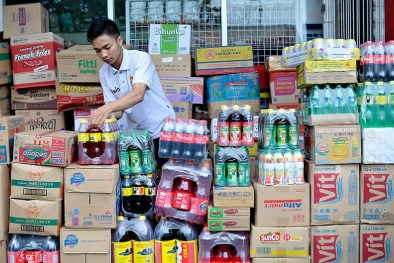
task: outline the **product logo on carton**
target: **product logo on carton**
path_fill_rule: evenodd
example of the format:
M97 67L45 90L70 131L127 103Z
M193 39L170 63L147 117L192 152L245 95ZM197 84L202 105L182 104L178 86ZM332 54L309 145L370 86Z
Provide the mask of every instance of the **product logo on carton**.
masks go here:
M264 200L264 208L287 208L291 209L296 208L301 208L302 204L302 199L297 199L291 200L287 199L283 200L279 199L268 199Z
M392 253L390 245L390 238L387 233L381 232L383 233L364 233L362 237L362 243L361 247L362 253L362 262L384 262L388 261L391 257L391 253Z
M41 210L35 202L31 202L27 208L25 210L24 214L29 218L36 218L40 215L41 211Z
M36 181L34 180L39 180L44 176L44 172L40 166L34 165L32 167L27 174L27 175L30 179Z
M220 228L221 226L220 222L216 222L218 223L214 223L210 224L210 227L211 229Z
M90 93L92 89L92 86L73 85L71 85L73 84L60 84L59 88L61 93L65 95L69 94L70 93Z
M340 202L343 198L343 194L342 177L339 177L339 173L314 173L314 186L313 184L314 191L314 204L324 203L325 204L334 204Z
M73 174L70 179L70 183L71 185L76 184L74 185L78 186L84 183L85 181L85 179L82 173L77 172Z
M51 119L47 121L42 117L37 117L39 118L31 118L31 119L26 121L26 125L30 125L30 130L39 129L46 129L55 130L56 128L56 119ZM37 115L40 115L38 112Z
M68 234L64 240L64 246L67 247L65 246L70 246L70 248L72 248L76 245L78 244L78 239L75 235L71 234L69 236Z
M260 241L263 242L279 242L281 239L281 233L279 232L269 232L265 234L261 234L260 237Z
M385 204L393 199L393 183L391 178L389 180L390 174L364 174L364 198L363 203Z
M329 153L329 149L328 144L323 143L319 142L316 146L316 153L319 155L324 156L328 154Z
M21 148L22 152L23 153L21 154L29 160L38 161L46 160L44 159L48 158L50 149L44 149L44 145L25 145L23 146L25 147Z
M238 210L236 209L228 209L224 210L224 213L227 215L234 215L238 213Z
M167 30L163 28L155 28L154 34L157 35L176 35L180 36L185 35L186 31L184 30L180 30L179 28L171 30Z
M222 215L222 211L220 210L214 210L210 212L210 215L213 217L220 217Z
M339 235L314 235L313 238L314 245L313 249L314 251L313 262L341 262L343 254L342 247L342 241L343 240L339 239Z
M223 222L223 224L224 226L229 227L236 226L237 224L237 222L235 221L226 221L228 222Z

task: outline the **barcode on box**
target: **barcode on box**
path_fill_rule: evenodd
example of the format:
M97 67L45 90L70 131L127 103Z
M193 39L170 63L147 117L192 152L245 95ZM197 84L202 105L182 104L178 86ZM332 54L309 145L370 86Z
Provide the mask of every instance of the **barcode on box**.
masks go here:
M42 226L33 226L25 225L21 225L21 231L30 232L44 232L44 227Z
M47 196L47 190L45 189L28 189L24 188L23 191L23 195L32 195L43 196Z
M18 110L19 109L27 109L27 105L25 104L14 103L14 109Z
M259 254L271 254L271 248L267 247L257 247L256 251L258 255Z

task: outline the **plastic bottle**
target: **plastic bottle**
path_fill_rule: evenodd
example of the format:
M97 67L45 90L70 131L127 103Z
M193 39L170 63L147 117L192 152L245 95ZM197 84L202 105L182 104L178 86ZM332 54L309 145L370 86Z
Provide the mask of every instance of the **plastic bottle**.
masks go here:
M115 164L117 143L115 130L112 119L106 119L103 124L101 128L102 130L102 140L104 147L103 146L104 151L104 155L101 159L101 163L104 164Z
M238 105L234 105L230 115L229 134L230 134L229 143L230 146L241 146L242 142L242 125L243 117L240 111L240 109Z
M124 175L123 180L121 187L122 205L122 210L123 214L127 216L128 215L132 213L134 204L133 205L132 194L131 181L129 177L130 176L125 176Z
M97 158L96 160L92 160L91 164L99 164L99 159L98 159L103 153L102 131L99 127L90 127L88 130L89 136L90 152L90 158L93 159Z
M352 158L356 158L360 157L358 155L359 143L356 136L353 136L351 144L352 154Z
M119 161L119 171L121 176L130 175L132 174L131 168L130 157L128 151L118 151ZM121 132L119 136L119 144L122 144L124 141L127 135L127 132Z
M322 113L321 104L320 99L321 101L320 93L320 89L317 85L313 85L315 86L312 86L310 95L308 101L310 113L309 115L317 115Z
M250 170L249 155L248 150L244 147L239 149L240 151L238 166L238 186L242 187L246 187L250 185ZM242 150L242 154L241 152Z
M9 242L7 249L7 254L8 262L23 263L25 263L24 257L22 252L24 247L28 240L27 239L25 235L25 239L22 235L14 234L13 234Z
M263 135L263 148L272 148L276 146L275 138L276 130L275 122L274 113L272 109L269 109L268 108L266 117L264 118Z
M174 129L173 137L172 142L173 140L173 145L171 153L171 157L174 158L181 158L181 155L183 151L183 139L184 127L184 123L183 119L179 118L176 118L175 131Z
M232 187L237 186L238 186L238 161L234 158L230 158L226 160L226 186Z
M113 234L112 239L112 263L132 262L133 250L133 235L129 228L129 223L127 219L122 216L118 216L117 221L116 229Z
M385 90L384 82L380 81L378 81L376 87L377 85L377 97L376 95L374 99L375 105L374 104L376 120L375 122L375 126L379 128L383 128L387 126L386 119L386 110L387 98Z
M368 82L375 81L374 72L374 62L375 64L374 57L374 47L372 41L368 41L363 45L362 54L362 59L364 75L364 80Z
M358 183L358 179L355 173L355 170L351 170L351 173L348 179L349 192L348 195L348 204L351 205L357 205L358 203Z
M227 122L227 119L229 115L229 110L227 106L225 105L221 105L221 110L219 111L218 120L218 134L217 145L220 146L228 146L229 144L229 122Z
M394 126L394 81L390 81L388 84L388 94L387 99L388 97L387 106L387 127L393 128Z
M262 109L260 112L258 120L258 147L259 149L263 149L263 128L265 117L267 113L267 111L266 109Z
M308 88L302 88L300 92L299 99L300 109L300 113L301 123L304 125L308 125L309 110L308 99Z
M187 178L179 177L178 176L178 181L176 184L174 181L175 187L173 193L172 207L177 209L186 211L190 211L191 205L191 199L196 197L195 196L195 188L193 185L193 181Z
M382 40L377 42L375 42L374 55L374 77L373 81L385 81L386 79L385 59L385 52Z
M243 110L243 114L244 120L242 123L242 145L247 146L253 146L254 144L254 139L253 135L254 127L254 119L252 111L250 105L245 105Z
M386 65L386 80L390 81L394 80L394 41L392 40L385 43L386 62L385 67Z
M350 231L350 234L347 241L348 251L347 259L347 263L356 263L357 261L356 251L357 241L356 236L355 236L353 231Z
M274 184L277 185L282 185L285 183L284 168L284 157L281 149L277 149L275 152L273 157L274 161L274 170L275 175Z
M276 130L276 143L278 147L287 147L288 139L288 130L289 124L290 124L288 119L287 116L288 111L286 111L283 109L279 109L275 122Z
M360 123L362 128L367 128L374 127L374 98L373 93L371 87L371 82L365 82L364 85L365 102L364 100L361 106L361 119Z
M329 84L326 84L324 87L324 101L322 109L322 113L325 114L333 114L334 112L333 110L334 106L334 102L332 98L331 92L331 88Z
M160 134L159 146L159 150L158 153L161 158L169 158L170 156L172 145L172 141L174 129L174 123L172 118L166 117L164 120L164 122L162 130Z
M218 245L217 246L215 250L214 261L215 262L234 262L232 261L234 254L234 248L230 245L225 244L220 244Z
M145 215L146 216L154 216L154 207L156 196L156 185L157 178L151 173L144 176L143 176L145 179L145 183L143 199L144 199L142 203L144 204L141 208L141 214Z
M225 156L223 155L223 151L220 150L222 149L218 147L217 152L215 155L215 163L214 167L215 171L214 175L214 185L217 186L226 186L227 182L226 181L226 169Z
M335 89L336 93L336 100L334 113L339 114L343 114L348 113L347 107L347 101L342 91L343 89L341 84L337 84Z
M347 109L346 113L358 113L357 104L357 99L356 95L354 91L354 85L349 83L347 87L348 93L346 104L347 103L346 107Z
M291 149L286 149L284 155L284 184L294 184L294 160L293 155L291 151Z
M78 164L82 165L86 165L89 164L89 158L90 154L89 152L90 148L89 133L87 132L89 127L88 128L88 123L86 119L81 119L80 126L78 130Z
M177 244L176 240L177 236L178 226L172 222L173 219L165 217L161 217L159 222L155 229L154 233L155 245L155 263L177 263Z
M194 136L195 130L195 121L192 119L188 119L186 125L185 130L183 134L182 140L183 146L182 158L188 160L193 159L195 151L195 139L194 141L195 135Z
M143 182L142 176L139 174L137 174L130 178L131 192L131 196L130 201L131 199L131 214L126 216L131 217L136 217L142 215L146 205L144 202L145 200L144 196L145 194L145 188Z
M206 159L207 157L207 153L208 135L207 124L206 120L199 120L196 125L195 133L194 138L195 136L194 143L194 154L193 159L197 161L202 161Z
M304 158L302 154L300 149L295 149L294 152L293 158L294 160L294 179L296 184L301 184L305 182L304 175Z
M129 146L128 150L127 151L129 156L130 162L130 170L131 174L140 174L138 173L142 172L142 163L141 152L140 148L137 147L139 146L132 144L134 145ZM131 134L130 136L136 136L132 134Z
M176 234L177 259L177 262L186 262L197 263L197 258L198 254L197 249L197 231L193 224L178 220L178 230Z
M44 241L43 244L43 263L56 263L60 262L60 249L59 242L58 238L56 238L52 236L46 236Z
M288 143L287 143L289 147L298 147L299 141L299 125L298 116L295 109L291 109L290 111L289 118L290 125L288 127Z
M275 175L275 167L274 160L272 152L272 150L268 149L267 149L265 154L264 156L263 175L263 179L264 185L274 185Z
M154 232L150 224L147 220L145 216L141 216L130 221L130 230L134 232L133 247L133 258L132 262L154 262Z

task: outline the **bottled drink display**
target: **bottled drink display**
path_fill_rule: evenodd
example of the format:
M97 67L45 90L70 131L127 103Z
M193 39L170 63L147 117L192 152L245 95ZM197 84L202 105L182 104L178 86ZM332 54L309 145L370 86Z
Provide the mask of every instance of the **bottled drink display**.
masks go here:
M153 141L148 130L135 130L131 132L123 132L120 134L118 148L119 159L120 173L123 176L128 175L143 174L147 174L155 172L156 162L154 155L154 146Z
M207 153L208 135L207 122L203 120L184 119L178 118L175 121L171 118L165 118L163 127L160 135L159 152L159 156L163 158L172 158L188 160L203 161L207 159Z
M249 246L250 238L248 232L210 232L205 226L198 238L199 246L198 263L219 262L239 262L250 263L250 258Z
M97 164L113 164L118 162L118 149L119 127L117 123L115 118L111 118L105 120L101 127L89 127L86 119L82 119L80 125L78 132L78 163L82 165Z
M224 105L222 105L218 115L218 134L217 145L222 146L253 146L254 142L253 133L254 122L253 113L251 109L250 105L238 106L240 105L235 105L231 107Z
M197 231L193 224L188 222L172 218L161 217L159 222L154 231L155 245L155 263L169 263L184 262L197 263Z
M58 237L48 236L23 235L13 234L8 245L7 254L8 263L53 263L60 262L60 252L59 241Z
M392 40L385 43L383 41L371 42L373 41L368 41L360 45L361 61L362 69L362 76L363 80L369 82L386 81L390 81L394 80L394 41Z
M162 168L162 175L157 189L156 200L154 210L156 215L170 217L188 221L192 223L201 224L206 221L207 209L210 196L210 192L212 181L212 166L210 161L208 160L203 163L198 162L170 159Z
M249 152L246 146L237 147L227 147L225 148L218 146L215 155L215 163L214 186L250 186L250 171Z

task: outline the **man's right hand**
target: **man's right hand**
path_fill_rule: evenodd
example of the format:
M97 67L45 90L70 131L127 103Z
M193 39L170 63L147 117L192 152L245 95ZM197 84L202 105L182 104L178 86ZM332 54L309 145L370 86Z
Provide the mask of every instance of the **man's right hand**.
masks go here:
M92 112L90 117L89 120L89 126L92 127L99 127L104 123L105 119L109 118L112 114L108 106L106 105L104 105L100 107Z

